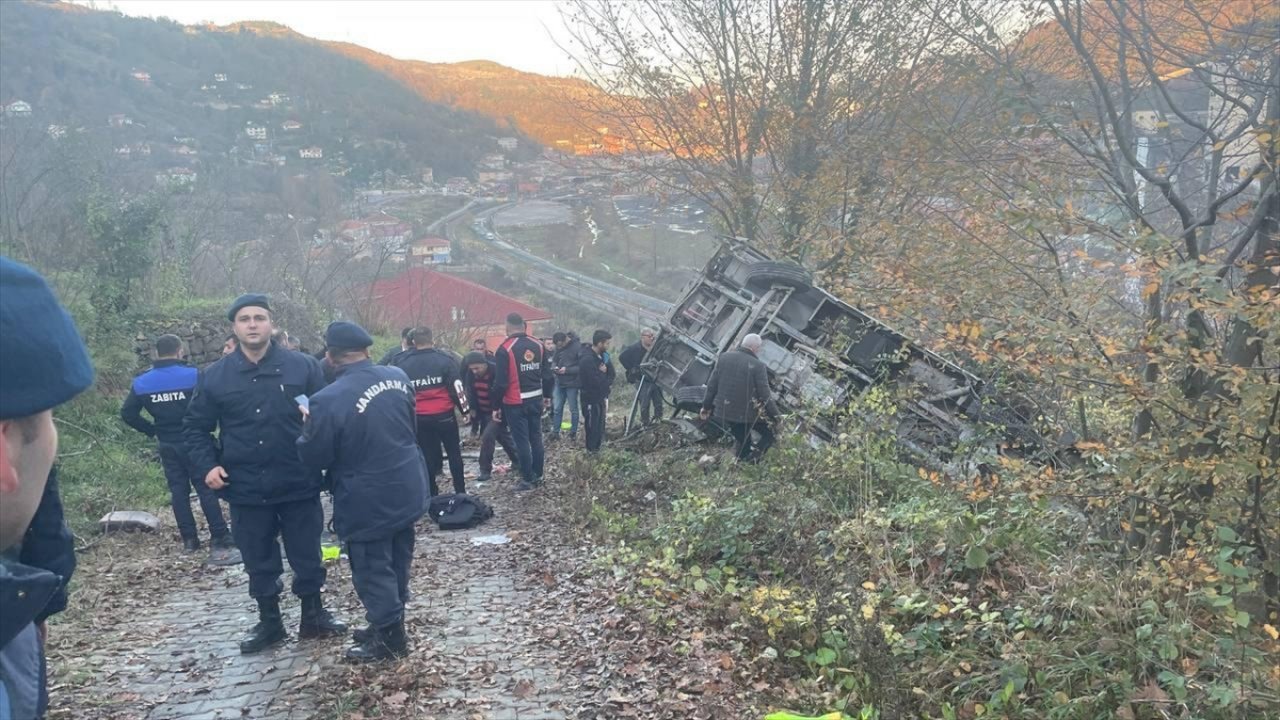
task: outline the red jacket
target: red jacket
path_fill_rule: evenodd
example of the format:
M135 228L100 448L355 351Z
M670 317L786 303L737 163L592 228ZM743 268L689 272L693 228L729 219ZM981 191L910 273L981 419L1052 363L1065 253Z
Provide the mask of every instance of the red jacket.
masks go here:
M408 376L415 394L416 414L420 416L452 416L455 406L464 414L469 412L466 396L463 391L457 364L447 355L433 348L411 350L395 356L391 361L393 365L402 369Z
M527 401L549 396L554 383L554 379L549 358L545 357L542 344L523 333L518 333L507 338L499 347L495 354L496 376L493 385L493 395L500 398L503 405L518 406Z

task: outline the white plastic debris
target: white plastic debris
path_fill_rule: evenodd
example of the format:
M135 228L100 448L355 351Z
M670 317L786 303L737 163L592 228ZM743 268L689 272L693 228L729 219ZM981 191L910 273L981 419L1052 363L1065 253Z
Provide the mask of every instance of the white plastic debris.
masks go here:
M500 545L510 543L510 538L504 534L496 534L498 535L481 536L471 538L472 545Z

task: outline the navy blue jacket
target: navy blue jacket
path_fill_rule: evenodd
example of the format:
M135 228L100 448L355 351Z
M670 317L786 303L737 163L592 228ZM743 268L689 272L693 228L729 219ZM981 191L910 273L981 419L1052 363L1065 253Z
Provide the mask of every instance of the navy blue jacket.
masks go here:
M50 571L15 562L7 555L0 555L0 633L0 706L7 706L12 718L32 718L43 717L47 704L45 658L34 623L38 621L45 607L62 584L62 578Z
M130 426L136 430L165 443L179 444L183 442L183 419L198 378L198 370L179 359L162 359L156 361L149 370L135 378L121 409L121 418ZM151 416L152 421L147 420L140 414L144 410Z
M259 364L251 363L239 349L208 366L201 374L184 420L184 442L193 467L201 478L220 464L228 474L227 487L217 492L231 504L272 504L301 500L318 494L322 484L320 472L306 468L298 457L295 442L302 432L302 415L294 398L299 395L312 395L324 387L323 371L317 359L302 353L271 345ZM211 433L219 428L218 443Z
M58 468L55 464L51 470L39 505L20 544L17 559L21 563L53 572L61 579L61 585L35 620L40 623L50 616L65 610L68 602L68 584L77 566L73 536L65 521L65 517L57 480Z
M344 540L362 542L384 538L414 523L426 512L428 501L426 466L417 442L413 389L407 375L400 368L376 365L367 360L338 367L336 381L310 398L310 415L296 449L303 462L314 471L326 469L334 487L334 529Z
M55 466L51 471L40 503L20 544L6 551L0 558L0 649L0 694L4 694L13 717L43 717L47 704L44 656L33 625L65 609L67 602L67 584L76 567L73 538L65 523L57 482Z

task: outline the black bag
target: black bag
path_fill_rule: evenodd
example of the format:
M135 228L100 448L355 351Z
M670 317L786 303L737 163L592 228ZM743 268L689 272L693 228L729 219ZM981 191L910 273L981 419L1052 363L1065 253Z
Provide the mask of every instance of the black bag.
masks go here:
M430 501L428 511L430 518L443 530L469 529L477 526L494 516L494 511L483 501L477 497L464 494L452 494L433 497Z

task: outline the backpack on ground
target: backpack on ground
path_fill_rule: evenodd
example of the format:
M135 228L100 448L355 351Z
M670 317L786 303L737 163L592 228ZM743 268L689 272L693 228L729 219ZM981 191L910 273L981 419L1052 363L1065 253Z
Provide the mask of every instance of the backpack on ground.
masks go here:
M480 498L465 494L451 494L433 497L430 501L428 512L431 519L443 530L469 529L478 526L495 515L492 508Z

